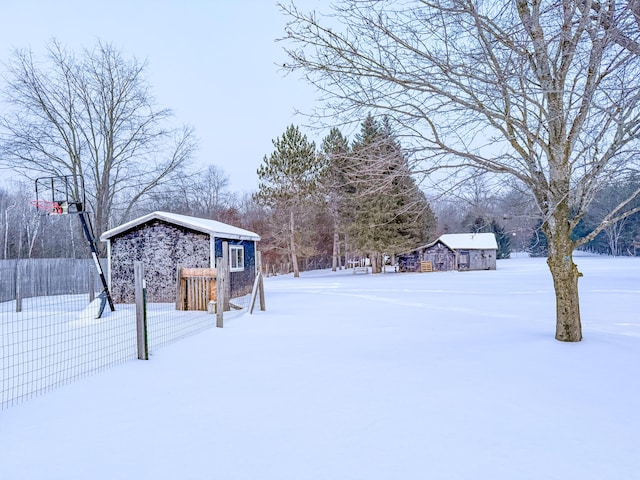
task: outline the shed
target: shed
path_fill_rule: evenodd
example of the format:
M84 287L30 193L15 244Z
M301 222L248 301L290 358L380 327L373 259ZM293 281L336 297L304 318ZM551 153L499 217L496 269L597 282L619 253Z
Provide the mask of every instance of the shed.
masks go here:
M401 271L420 271L421 262L430 262L433 271L442 271L457 270L461 271L474 270L496 270L497 241L494 233L464 233L462 234L445 234L432 243L425 245L405 254L399 255L399 265Z
M189 268L215 268L215 259L222 256L222 242L228 242L229 249L231 296L236 297L250 292L256 273L256 258L257 242L261 239L256 233L217 221L172 213L157 211L133 220L103 233L99 240L107 242L109 282L112 297L115 303L134 303L134 262L142 261L144 266L147 294L152 301L160 303L176 302L176 275L178 266Z

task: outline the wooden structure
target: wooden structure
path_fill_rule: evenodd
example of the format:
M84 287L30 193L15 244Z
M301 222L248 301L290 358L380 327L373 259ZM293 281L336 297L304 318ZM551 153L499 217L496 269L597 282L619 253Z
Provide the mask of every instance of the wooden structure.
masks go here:
M229 282L227 286L230 298L236 298L250 293L257 272L256 263L257 242L261 239L256 233L213 220L157 211L133 220L102 234L101 240L107 242L110 290L115 303L134 303L133 266L136 261L143 261L148 301L152 303L173 303L180 309L180 284L177 280L177 269L215 269L216 258L222 257L223 241L228 245ZM185 293L186 309L189 305L201 307L204 296L211 297L212 279L197 280L201 275L186 275L184 281L185 288L201 283L199 288L209 292L198 297Z
M431 272L433 271L433 267L432 262L428 261L421 261L420 264L420 272L423 273Z
M185 268L178 265L177 272L177 281L176 288L177 292L176 301L176 310L194 310L209 311L209 302L215 302L217 297L216 291L217 285L215 268Z
M495 270L497 265L496 258L498 248L496 239L493 233L448 234L443 235L432 243L419 247L412 251L398 256L399 266L399 271L410 272L433 271L445 271L456 270L460 271L475 270ZM425 265L431 263L431 270Z

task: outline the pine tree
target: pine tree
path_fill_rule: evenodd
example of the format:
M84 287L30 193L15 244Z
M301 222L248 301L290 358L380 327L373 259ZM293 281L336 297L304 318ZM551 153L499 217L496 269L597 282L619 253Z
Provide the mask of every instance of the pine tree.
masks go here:
M322 163L316 152L315 142L311 142L299 130L297 126L290 125L282 136L273 141L274 150L269 157L265 156L257 172L259 177L259 189L255 196L257 201L274 209L278 209L286 212L288 220L287 232L289 253L293 267L294 277L299 277L299 271L296 239L297 233L297 221L304 213L304 207L316 190L318 179L322 171Z
M511 248L511 239L509 235L505 231L503 227L498 223L496 219L492 219L491 224L490 223L491 231L495 234L497 242L498 247L496 255L496 259L506 259L510 258Z
M336 271L341 266L340 235L345 233L345 222L341 214L344 210L343 204L349 187L345 174L346 166L350 149L348 140L337 127L333 127L322 143L321 150L326 167L322 176L321 183L322 188L328 213L333 222L332 270Z
M369 114L363 122L352 148L352 158L348 175L353 191L349 196L349 203L354 216L350 229L350 237L360 251L369 253L373 263L373 270L378 272L381 265L376 261L382 258L382 254L395 254L415 247L427 241L435 228L435 218L423 192L419 190L412 177L407 159L389 124L388 120L384 119L380 123Z
M543 221L539 220L535 229L531 237L529 247L529 252L532 257L544 257L548 256L548 241L546 236L541 228L542 222Z

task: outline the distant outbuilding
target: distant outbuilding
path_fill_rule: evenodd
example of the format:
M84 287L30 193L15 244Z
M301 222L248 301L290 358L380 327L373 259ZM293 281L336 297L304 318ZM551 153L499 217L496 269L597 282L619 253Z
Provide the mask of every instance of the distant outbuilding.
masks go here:
M256 258L257 242L261 239L256 233L226 224L218 221L159 211L156 211L121 225L102 234L100 239L108 244L109 281L112 298L117 303L131 303L135 302L134 289L134 262L140 261L144 263L147 294L155 302L164 302L171 303L176 301L176 273L178 267L193 268L215 268L215 258L222 256L222 242L228 242L231 283L233 290L231 294L241 295L251 291L251 287L256 274Z
M445 234L432 243L419 247L412 251L398 256L399 267L400 271L442 271L457 270L461 271L474 270L496 270L496 258L498 246L495 235L491 233L463 233L461 234Z

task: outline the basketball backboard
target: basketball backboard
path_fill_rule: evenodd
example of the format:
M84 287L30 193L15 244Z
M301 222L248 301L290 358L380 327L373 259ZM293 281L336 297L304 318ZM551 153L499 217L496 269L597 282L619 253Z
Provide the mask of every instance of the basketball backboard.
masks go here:
M69 176L63 176L41 177L35 180L35 186L36 200L31 202L37 209L39 214L44 215L74 214L83 212L85 207L85 195L83 178L79 176L68 175Z

